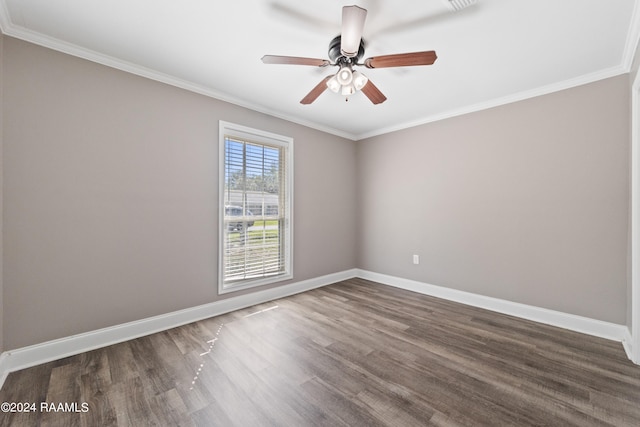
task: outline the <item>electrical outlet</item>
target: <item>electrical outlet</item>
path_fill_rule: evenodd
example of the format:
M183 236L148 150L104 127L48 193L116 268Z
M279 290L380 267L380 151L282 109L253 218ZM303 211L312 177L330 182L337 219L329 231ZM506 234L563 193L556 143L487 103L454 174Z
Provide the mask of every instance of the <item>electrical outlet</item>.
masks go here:
M418 265L420 262L419 255L415 254L413 256L413 263L414 265Z

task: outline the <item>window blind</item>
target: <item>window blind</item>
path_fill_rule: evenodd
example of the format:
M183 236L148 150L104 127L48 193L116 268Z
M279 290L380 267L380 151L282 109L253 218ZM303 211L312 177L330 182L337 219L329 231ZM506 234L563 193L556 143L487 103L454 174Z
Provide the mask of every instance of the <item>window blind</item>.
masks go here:
M290 274L290 185L288 144L237 132L231 132L224 135L224 185L222 198L223 206L221 278L223 291L269 282Z

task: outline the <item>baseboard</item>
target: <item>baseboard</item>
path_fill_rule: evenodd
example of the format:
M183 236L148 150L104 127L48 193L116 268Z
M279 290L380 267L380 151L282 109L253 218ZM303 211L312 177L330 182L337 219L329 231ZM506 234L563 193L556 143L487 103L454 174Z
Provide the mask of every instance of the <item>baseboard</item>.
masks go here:
M471 293L396 277L358 269L358 277L391 286L460 303L485 309L574 331L623 343L628 330L626 326L537 307Z
M635 363L638 364L638 361L636 361L634 351L633 344L633 340L630 329L626 328L625 334L623 339L622 342L624 349L628 358Z
M625 326L523 304L508 301L415 281L358 269L344 271L265 290L229 298L211 303L123 324L84 333L0 353L0 389L9 373L48 362L176 327L258 304L285 297L356 277L407 290L489 310L620 342L631 359L632 351L632 341L629 329Z
M258 304L285 297L356 277L357 269L352 269L315 278L226 299L186 309L144 319L71 336L17 349L4 352L0 355L0 389L9 373L55 360L162 331Z
M7 376L9 373L8 358L7 354L3 352L3 353L0 354L0 389L1 389Z

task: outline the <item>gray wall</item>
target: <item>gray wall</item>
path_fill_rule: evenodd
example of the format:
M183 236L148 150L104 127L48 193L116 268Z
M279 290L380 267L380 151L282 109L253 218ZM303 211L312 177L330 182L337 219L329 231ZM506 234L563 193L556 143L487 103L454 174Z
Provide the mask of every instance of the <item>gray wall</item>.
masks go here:
M629 98L628 75L624 75L556 93L360 141L358 145L359 225L358 266L367 270L621 324L627 323L627 254L629 191ZM421 255L421 265L412 265L411 254Z
M224 120L293 137L295 158L294 193L294 281L299 281L356 267L355 164L356 147L353 142L209 98L10 38L5 36L3 57L4 121L4 346L7 350L203 304L217 300L218 194L218 120Z
M0 149L4 162L3 258L0 345L7 350L160 314L217 300L217 132L220 119L293 137L295 141L295 280L303 280L355 267L618 323L626 323L629 166L629 76L623 76L549 95L365 140L357 143L6 37L2 40L2 137ZM410 264L413 253L421 255L421 265Z

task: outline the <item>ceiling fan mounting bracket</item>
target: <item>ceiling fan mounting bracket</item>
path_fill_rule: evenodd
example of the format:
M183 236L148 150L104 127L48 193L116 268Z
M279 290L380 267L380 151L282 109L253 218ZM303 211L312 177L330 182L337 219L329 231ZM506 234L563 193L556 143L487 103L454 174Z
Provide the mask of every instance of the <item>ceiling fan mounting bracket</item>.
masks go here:
M330 43L329 46L328 55L332 62L337 65L346 64L354 65L358 63L364 55L365 45L364 39L361 39L359 47L358 52L355 57L348 57L344 56L341 52L341 35L337 35Z

